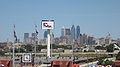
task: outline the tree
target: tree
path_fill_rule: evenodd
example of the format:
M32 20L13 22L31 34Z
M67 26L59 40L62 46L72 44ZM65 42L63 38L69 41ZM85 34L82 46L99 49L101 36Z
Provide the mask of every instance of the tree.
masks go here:
M99 59L98 62L99 60L98 65L102 65L106 66L109 65L113 65L115 63L112 61L108 60L104 61L103 59Z
M58 45L52 44L52 48L55 49L59 48L68 49L72 49L71 45Z
M3 48L5 47L0 45L0 49L5 49Z
M95 49L98 49L105 50L106 48L102 46L96 46Z
M32 45L25 45L26 52L28 52L32 51L32 47L33 49Z
M100 65L102 65L104 60L103 59L99 59L97 64Z
M37 51L41 51L41 49L47 49L47 45L37 45L36 49L37 47Z
M119 52L116 57L116 60L120 60L120 52Z
M114 50L114 44L110 44L109 46L106 46L107 50L107 52L113 52Z
M105 61L104 61L103 65L105 66L109 65L113 65L115 63L113 61L107 60Z

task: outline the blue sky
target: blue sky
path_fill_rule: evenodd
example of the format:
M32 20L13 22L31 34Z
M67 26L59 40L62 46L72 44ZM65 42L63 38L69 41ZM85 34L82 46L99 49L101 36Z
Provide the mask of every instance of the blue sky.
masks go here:
M81 29L81 33L85 33L92 36L97 37L102 37L106 36L109 31L113 38L120 38L120 30L119 32L120 26L120 0L0 0L0 38L0 42L7 41L8 38L10 40L8 41L13 41L13 26L15 23L16 27L17 35L22 41L23 39L23 33L27 32L31 34L32 32L36 32L34 30L34 24L37 24L39 29L39 38L43 38L43 34L44 30L41 29L40 25L41 23L39 22L43 19L50 19L55 20L55 28L53 31L56 37L59 36L60 36L60 29L64 26L65 28L69 28L73 25L78 26L76 25L80 25Z

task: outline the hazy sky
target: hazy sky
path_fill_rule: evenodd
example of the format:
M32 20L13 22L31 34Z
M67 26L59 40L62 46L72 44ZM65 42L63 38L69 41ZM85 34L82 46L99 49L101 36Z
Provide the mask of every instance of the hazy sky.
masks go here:
M8 41L6 40L9 39L9 41L13 41L13 27L14 23L16 25L17 37L23 40L23 34L26 32L30 33L35 32L34 28L34 24L37 24L39 29L39 38L43 38L44 29L43 31L41 28L41 23L40 23L42 19L50 19L55 20L55 28L53 31L55 35L55 37L60 36L61 30L62 27L69 28L73 25L78 26L76 25L80 25L81 29L81 33L85 33L92 36L97 37L102 37L106 36L109 31L113 38L120 38L120 0L0 0L0 42L4 41Z

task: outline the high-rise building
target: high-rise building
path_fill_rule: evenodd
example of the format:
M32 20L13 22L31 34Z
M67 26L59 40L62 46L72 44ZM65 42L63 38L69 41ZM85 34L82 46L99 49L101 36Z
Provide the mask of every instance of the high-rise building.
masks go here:
M76 40L80 35L80 26L78 25L76 29Z
M71 33L70 29L65 29L65 36L67 36L71 35Z
M104 43L109 45L111 43L112 39L111 34L110 36L110 32L106 37L105 41L106 42Z
M37 33L32 33L32 38L31 36L32 44L39 44L39 39L37 37Z
M103 37L101 38L99 38L99 43L100 45L104 45L105 43L105 38Z
M24 43L29 43L29 33L24 33Z
M93 44L94 39L93 41L94 37L88 36L88 41L87 45L93 45L94 43Z
M82 37L82 43L83 45L87 45L88 41L88 36L85 34L83 34Z
M65 31L64 26L61 30L61 37L64 37L65 35Z
M71 30L71 40L75 40L75 27L76 26L72 25Z
M44 34L44 38L47 38L47 31L45 31Z
M55 33L51 32L51 44L54 44L55 40L54 42L54 34Z
M32 38L36 38L36 33L32 33Z
M71 44L71 31L68 27L68 29L65 29L65 32L66 44Z

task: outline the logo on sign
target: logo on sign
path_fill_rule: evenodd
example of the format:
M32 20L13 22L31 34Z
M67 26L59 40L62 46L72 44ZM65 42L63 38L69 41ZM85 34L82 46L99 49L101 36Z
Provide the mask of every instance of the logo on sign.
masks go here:
M47 23L43 23L43 26L46 27L51 28L52 26Z
M54 29L54 22L52 21L42 21L41 27L43 28L41 29Z

